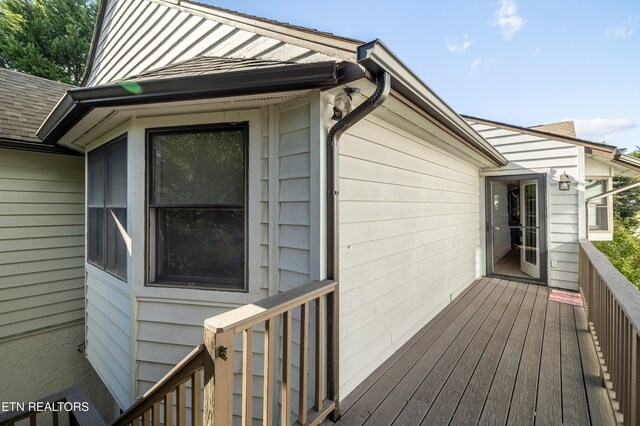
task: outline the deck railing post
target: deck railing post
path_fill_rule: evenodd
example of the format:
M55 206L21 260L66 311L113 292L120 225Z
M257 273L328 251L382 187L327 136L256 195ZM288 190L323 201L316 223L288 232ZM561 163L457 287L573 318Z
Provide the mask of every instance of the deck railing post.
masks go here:
M632 329L631 356L631 375L630 379L631 383L630 389L629 402L628 406L624 409L625 417L625 424L634 425L638 424L640 421L638 410L640 406L638 399L640 398L640 359L638 356L638 351L640 344L640 336ZM629 421L627 421L626 415L629 415Z
M224 426L232 424L233 412L233 386L234 374L233 369L234 337L232 332L217 333L206 327L204 339L207 355L204 366L204 380L205 384L204 397L204 424L208 426Z

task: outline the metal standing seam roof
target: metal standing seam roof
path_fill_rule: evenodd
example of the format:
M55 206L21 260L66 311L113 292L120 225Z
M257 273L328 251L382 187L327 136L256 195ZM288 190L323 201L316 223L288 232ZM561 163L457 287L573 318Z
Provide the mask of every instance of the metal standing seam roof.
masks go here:
M151 70L147 71L143 73L120 80L120 82L134 80L132 81L158 80L205 75L220 74L228 72L248 71L286 66L289 65L300 65L295 62L253 59L231 58L225 58L209 56L198 56L187 60Z
M72 89L74 86L45 79L6 69L0 68L0 139L7 141L26 142L43 144L36 135L38 128L68 89Z

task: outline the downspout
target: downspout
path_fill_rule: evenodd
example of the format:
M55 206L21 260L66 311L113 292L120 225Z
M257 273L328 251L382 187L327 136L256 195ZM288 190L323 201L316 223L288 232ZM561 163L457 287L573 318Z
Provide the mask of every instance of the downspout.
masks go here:
M589 204L593 201L597 200L629 190L640 186L640 182L636 182L613 190L611 190L595 196L590 197L585 200L585 235L586 239L589 239Z
M328 308L329 330L332 330L331 337L328 342L329 374L327 390L328 399L335 402L335 408L331 415L332 420L336 421L340 414L339 405L339 290L339 187L339 152L338 143L342 134L377 108L387 99L391 88L391 77L389 73L382 71L376 75L376 89L373 95L337 122L329 131L327 137L327 274L327 278L338 282L337 290L329 296L327 303Z

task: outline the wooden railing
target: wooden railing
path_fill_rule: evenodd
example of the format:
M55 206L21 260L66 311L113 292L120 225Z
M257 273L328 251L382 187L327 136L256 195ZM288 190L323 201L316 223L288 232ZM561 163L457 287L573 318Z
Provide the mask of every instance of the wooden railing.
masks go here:
M204 344L200 344L176 366L120 416L113 421L109 426L141 425L145 426L174 425L183 426L187 424L187 406L186 401L187 385L190 385L191 401L191 407L190 425L195 426L202 426L202 408L200 404L202 397L202 373L204 368L207 352Z
M252 363L253 328L264 323L264 373L262 422L265 426L273 423L274 393L273 385L277 379L275 363L275 342L278 335L276 320L280 316L282 324L282 361L280 425L291 425L292 373L292 348L293 338L292 329L294 309L300 308L300 344L298 400L299 423L303 425L318 425L334 410L336 401L325 399L325 395L335 395L327 381L328 370L333 363L327 361L326 355L328 322L327 313L327 297L333 297L337 284L332 280L311 283L209 319L205 323L205 344L209 355L205 363L205 391L204 414L205 424L209 426L231 425L233 416L233 360L235 335L241 332L243 341L242 382L242 425L252 425L252 378L253 372ZM309 368L308 355L309 343L310 305L313 301L316 306L314 355L315 359L315 385L313 391L314 407L308 410L309 382L308 378Z
M579 286L587 305L588 319L596 336L596 340L603 355L610 381L624 419L624 425L640 425L640 293L607 259L589 240L580 240Z
M70 425L93 426L105 426L105 423L98 413L84 390L81 386L75 386L34 402L24 402L24 409L18 409L9 413L0 414L0 426L12 426L16 423L22 420L29 419L29 425L36 425L41 423L43 418L47 416L51 418L50 424L57 426L61 421L62 414L68 416L68 422Z
M243 425L251 425L253 421L253 344L255 328L264 326L263 404L262 425L272 425L274 418L274 407L280 401L280 419L275 422L286 426L291 424L293 319L294 310L299 310L300 336L298 343L300 347L298 399L299 415L298 422L302 425L318 425L336 408L336 402L330 398L337 394L331 388L336 385L327 381L333 364L327 360L327 342L331 341L331 321L327 314L328 301L334 294L337 284L333 281L320 281L311 283L205 320L204 344L199 346L122 415L112 422L110 426L141 425L145 426L165 424L182 426L187 424L187 408L190 408L189 425L226 426L233 424L235 334L242 334L242 363L241 416ZM315 384L311 390L309 380L309 324L315 325L315 340L314 345L315 367L313 374ZM276 350L277 346L281 353L282 369L281 378L277 375ZM279 401L274 399L274 387L278 380L281 387L281 397ZM191 388L191 406L187 407L185 400L187 385ZM315 304L315 321L310 320L310 307ZM309 409L307 401L312 394L314 402L313 408ZM202 398L202 380L204 380L204 407L200 406ZM280 326L282 330L281 339L278 339ZM282 341L281 347L276 344L277 339ZM175 393L175 416L173 410Z

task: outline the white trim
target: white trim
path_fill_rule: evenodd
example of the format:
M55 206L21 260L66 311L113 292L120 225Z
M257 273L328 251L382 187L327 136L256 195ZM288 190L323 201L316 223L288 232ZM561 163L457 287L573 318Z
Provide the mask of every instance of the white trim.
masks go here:
M585 206L586 200L585 190L586 174L586 163L585 146L578 146L578 162L576 187L578 195L578 238L582 239L586 237L585 223L586 217L586 210Z
M268 286L268 295L273 296L279 292L279 275L278 270L279 250L278 246L279 236L279 162L278 154L279 146L279 105L269 105L269 160L269 217L268 221L269 233L269 263Z
M247 299L254 299L246 295L260 295L260 289L260 204L260 186L261 174L260 170L261 160L260 156L261 128L260 123L261 117L259 108L250 110L163 116L137 119L132 129L137 133L141 131L142 137L143 156L139 157L140 153L133 159L140 169L144 170L146 166L146 130L152 128L175 127L180 126L249 122L248 181L248 208L247 263L248 268L246 292L215 289L196 289L175 287L165 287L158 285L149 286L144 277L141 286L136 286L135 297L174 300L199 300L205 302L214 302L238 304L248 303ZM142 242L144 249L134 254L134 264L147 266L146 242ZM146 218L146 195L135 200L136 206L143 214L138 213L142 218ZM142 181L145 186L146 175ZM143 226L146 232L150 231Z
M134 253L145 250L145 226L144 205L140 208L139 200L145 199L145 167L141 167L132 160L140 156L145 157L144 133L136 124L136 117L132 117L131 124L128 134L128 155L127 178L128 211L127 224L128 232L131 242L131 250L129 255L128 272L129 284L135 293L136 287L144 284L144 265L141 267L134 262L133 257ZM137 323L139 303L135 297L131 297L131 315L130 319L131 329L130 333L131 345L131 366L132 396L134 400L138 397L138 330Z
M326 190L326 181L327 129L324 124L328 120L327 112L329 108L328 95L317 91L310 96L310 216L310 280L321 280L326 279L327 252L326 247Z

